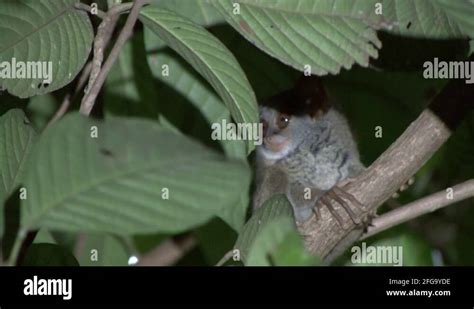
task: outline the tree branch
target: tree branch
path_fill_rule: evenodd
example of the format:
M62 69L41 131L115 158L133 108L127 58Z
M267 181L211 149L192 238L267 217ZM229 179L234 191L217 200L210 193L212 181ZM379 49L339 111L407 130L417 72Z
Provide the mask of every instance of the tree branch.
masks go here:
M124 26L107 59L104 65L93 81L93 83L86 93L81 103L80 112L85 115L89 115L93 107L98 94L99 93L108 73L117 59L121 49L132 33L132 31L138 17L141 7L149 1L143 0L136 0L133 4L133 6ZM113 9L116 7L112 7L107 14L114 14Z
M413 219L419 216L432 212L436 210L453 204L457 202L474 196L474 178L465 182L452 187L453 193L453 199L447 199L447 192L444 190L423 198L391 211L381 216L374 219L363 236L362 239L366 238L397 225Z
M404 184L407 180L419 170L425 163L443 144L451 134L450 128L455 128L473 107L474 87L465 84L463 80L454 80L449 83L430 105L429 109L424 110L421 114L389 148L366 170L344 187L345 191L353 196L366 207L362 212L353 201L346 201L349 206L365 224L355 225L341 206L332 200L330 202L343 219L344 227L340 226L327 209L318 201L317 207L321 208L321 219L317 220L314 216L298 227L304 238L306 248L311 252L329 262L346 250L350 245L361 237L367 224L376 209Z
M95 35L93 46L93 58L91 62L92 64L88 84L85 91L87 95L88 91L89 92L101 70L102 65L104 57L104 52L108 45L118 20L119 16L115 14L110 9L98 27L96 37Z

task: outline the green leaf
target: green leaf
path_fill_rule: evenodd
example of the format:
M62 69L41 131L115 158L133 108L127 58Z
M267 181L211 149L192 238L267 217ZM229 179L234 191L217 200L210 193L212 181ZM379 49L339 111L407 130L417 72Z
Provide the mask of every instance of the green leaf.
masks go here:
M145 27L145 42L148 52L148 62L156 79L160 81L156 86L157 91L160 95L159 103L154 105L159 106L160 122L164 126L172 128L197 139L210 146L216 146L218 142L228 157L246 160L245 142L240 140L223 140L215 141L211 140L211 133L210 126L214 123L220 123L224 120L230 122L230 114L220 98L209 86L207 82L187 63L178 55L168 48L155 50L161 40L150 30ZM219 216L238 232L243 225L248 204L248 195L244 194L239 202L231 207L225 208ZM162 76L162 65L167 65L169 69L169 76Z
M0 149L0 168L2 177L0 179L0 201L4 201L16 186L22 181L25 170L25 164L36 137L36 134L29 121L22 110L18 109L12 109L0 117L0 145L3 145Z
M290 12L298 16L308 15L314 16L343 18L346 22L358 21L363 22L375 29L380 29L405 36L420 37L438 39L474 37L474 2L470 1L436 0L321 0L283 0L274 2L263 0L237 0L242 6L252 6L268 10L279 10L283 12ZM219 1L229 1L227 0L212 1L213 4ZM228 10L226 14L231 14L232 10Z
M60 245L47 243L33 243L28 249L25 259L21 265L22 266L79 266L79 264L75 258L70 251Z
M21 62L28 67L27 61L37 62L41 65L45 64L42 76L37 76L41 72L30 70L30 78L22 78L17 75L15 79L0 78L0 87L6 88L13 95L23 98L54 91L66 85L73 80L83 66L89 55L93 38L93 30L89 18L85 12L76 10L74 6L76 0L58 0L30 1L23 0L19 1L0 1L0 32L2 36L0 43L0 76L5 74L10 75L6 70L12 65L15 58L17 65ZM42 83L49 77L51 78L51 83L47 86ZM51 63L51 76L48 76L48 67Z
M133 36L122 48L116 62L107 76L104 91L104 107L107 115L109 114L127 116L133 116L146 117L152 119L158 119L158 105L161 104L151 71L146 59L146 52L144 47L143 32L135 32Z
M256 211L245 225L236 242L234 248L240 250L240 254L242 259L246 265L269 265L270 261L268 259L267 254L275 248L284 237L291 231L296 229L294 221L293 212L290 204L284 195L276 195L265 202L263 206Z
M81 266L128 266L128 261L131 254L128 254L123 242L118 239L118 238L111 235L103 234L91 234L93 233L81 235L86 239L78 259Z
M22 206L21 225L23 229L46 227L52 230L106 232L124 235L161 232L179 233L206 222L224 208L235 204L241 195L248 190L250 179L249 167L240 161L228 160L185 137L161 128L156 122L134 119L112 118L103 123L75 114L69 114L53 127L47 129L32 153L30 168L26 177L26 186L28 190L28 198Z
M33 241L33 243L38 243L36 244L42 243L61 244L57 242L54 237L48 230L44 229L40 229L36 235Z
M242 259L245 263L246 266L271 266L276 262L272 260L272 254L283 242L288 235L292 233L297 233L295 225L291 218L281 218L276 218L264 225L256 236L249 250L246 260Z
M330 73L337 74L342 67L349 69L355 63L367 67L370 57L377 58L378 54L377 48L381 48L381 43L377 38L375 30L359 18L348 16L340 16L337 11L329 13L323 8L310 1L300 0L274 1L237 1L240 5L240 12L236 15L234 1L228 0L218 0L211 2L234 28L256 46L284 63L302 71L306 65L310 65L312 74L323 75Z
M212 145L210 125L215 122L220 123L224 120L230 123L230 114L221 99L209 85L192 67L173 51L167 48L157 48L162 40L149 29L145 27L145 43L148 54L147 58L155 78L161 82L156 86L160 96L159 108L162 116L161 123L165 126L171 126L186 134L196 138L207 144ZM220 140L219 142L227 155L233 158L246 158L245 143L238 140L234 141ZM163 76L162 71L165 64L169 69L169 76Z
M128 253L124 241L119 237L103 233L102 234L86 233L54 232L52 235L56 243L66 248L71 252L75 252L77 260L81 266L128 266L128 261L131 254Z
M305 250L303 242L296 228L292 208L285 195L276 195L267 200L261 208L257 210L244 227L234 247L240 250L241 257L246 266L268 266L272 265L289 266L303 266L316 265L320 263L319 259L311 255Z
M256 94L258 101L263 101L274 95L278 91L293 88L295 81L302 74L288 66L285 65L256 47L244 38L229 25L221 25L212 28L209 30L224 44L231 50L241 65L253 88Z
M240 196L240 200L230 207L223 208L218 214L218 216L237 232L240 232L244 226L246 214L249 204L250 199L249 199L249 194L245 193Z
M217 24L224 23L225 20L214 7L210 4L208 0L179 1L173 0L153 0L151 5L158 7L166 9L174 12L202 26L208 27Z
M387 232L388 236L371 242L367 242L366 246L383 247L390 247L394 250L398 250L401 248L402 257L399 258L403 266L432 266L431 248L427 242L419 237L402 226L397 235L391 236ZM365 266L382 266L387 265L382 263L378 264L354 264L350 263L350 265Z
M55 113L58 107L58 106L54 97L52 94L45 94L43 95L35 96L31 98L27 106L26 112L34 127L38 130L42 131Z
M474 3L467 1L439 0L385 0L381 1L377 0L352 0L348 1L344 0L320 0L317 7L324 7L324 11L328 13L336 11L340 15L348 15L357 18L361 18L365 20L375 28L381 28L387 31L405 36L438 39L463 38L467 36L474 37ZM378 14L376 9L379 4L382 9L381 14ZM309 0L299 0L302 1L311 1Z
M0 117L0 150L0 237L3 233L4 222L4 203L9 196L22 181L25 171L25 165L33 144L36 138L36 134L29 121L22 110L18 109L12 109Z
M210 83L226 104L236 122L241 123L256 123L258 119L256 97L245 75L233 55L223 44L203 28L181 17L170 11L164 10L157 7L150 6L141 11L140 20L187 61ZM247 143L247 154L254 150L254 142L250 140Z
M236 233L226 224L217 218L212 220L205 225L196 230L195 234L199 242L200 249L205 257L208 265L215 265L233 246L237 237Z
M276 266L313 266L321 264L321 261L317 257L313 256L305 250L303 242L300 235L295 231L294 231L287 234L285 238L283 239L279 245L270 255L271 259Z
M393 1L389 0L385 0L381 2L383 6L383 15L392 26L391 31L402 35L409 36L437 39L441 39L474 37L474 3L470 1L434 0L429 1L419 0L399 0Z

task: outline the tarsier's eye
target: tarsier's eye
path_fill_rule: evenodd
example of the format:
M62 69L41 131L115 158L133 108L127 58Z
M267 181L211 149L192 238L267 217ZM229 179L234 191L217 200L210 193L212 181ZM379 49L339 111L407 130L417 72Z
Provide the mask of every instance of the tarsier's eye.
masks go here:
M291 119L291 116L286 114L282 114L284 113L280 114L279 114L276 122L279 129L283 129L287 127Z

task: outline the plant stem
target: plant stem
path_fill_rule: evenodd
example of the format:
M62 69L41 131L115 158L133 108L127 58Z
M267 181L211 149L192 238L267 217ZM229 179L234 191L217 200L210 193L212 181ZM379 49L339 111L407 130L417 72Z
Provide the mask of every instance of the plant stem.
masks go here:
M11 250L7 265L10 266L15 266L18 255L20 251L21 247L26 235L26 233L24 230L20 229L16 237L12 250Z

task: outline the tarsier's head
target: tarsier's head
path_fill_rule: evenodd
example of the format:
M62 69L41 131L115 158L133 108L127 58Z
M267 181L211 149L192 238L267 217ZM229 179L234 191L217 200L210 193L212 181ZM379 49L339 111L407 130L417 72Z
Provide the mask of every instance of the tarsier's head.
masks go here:
M278 160L285 157L300 145L311 132L318 120L326 113L329 108L328 99L321 82L319 78L312 76L306 77L302 76L297 82L294 88L281 93L264 102L260 107L260 120L263 125L263 144L258 147L258 151L267 159L272 160Z

